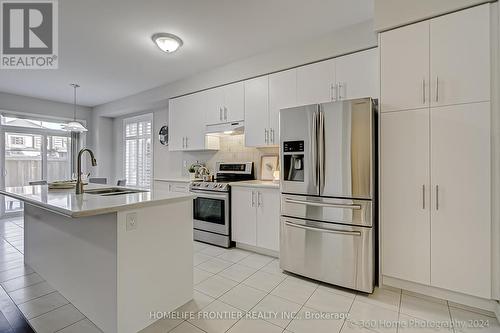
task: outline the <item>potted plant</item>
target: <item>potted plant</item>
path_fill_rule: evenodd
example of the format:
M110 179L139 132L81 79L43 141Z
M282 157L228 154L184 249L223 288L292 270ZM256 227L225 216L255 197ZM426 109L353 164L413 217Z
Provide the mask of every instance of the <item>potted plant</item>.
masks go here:
M194 165L192 165L188 168L189 176L190 180L194 180L196 177L196 169Z

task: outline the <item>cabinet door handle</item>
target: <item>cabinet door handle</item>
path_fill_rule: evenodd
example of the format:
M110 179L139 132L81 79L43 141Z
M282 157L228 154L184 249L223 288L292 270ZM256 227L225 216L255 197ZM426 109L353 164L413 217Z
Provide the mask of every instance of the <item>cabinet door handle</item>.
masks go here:
M425 85L425 78L423 78L422 83L422 92L423 100L423 104L425 104L426 100Z
M342 89L346 88L345 87L345 83L341 82L340 81L337 85L337 100L341 100L345 97L342 94Z
M440 77L436 76L436 97L435 101L438 102L439 100L439 78Z
M185 148L185 137L183 137L182 140L182 148Z
M330 88L330 92L331 96L330 96L332 101L337 101L339 98L339 94L338 92L339 88L337 83L332 83Z
M188 137L186 137L186 148L188 148Z
M422 187L422 209L426 210L425 209L425 184L423 184Z
M270 131L270 143L275 143L274 129L271 128Z
M262 205L262 197L261 192L257 192L257 203L258 207L261 207Z
M439 185L436 185L436 210L439 210Z
M251 198L251 207L255 207L255 193L256 192L252 191Z
M228 121L227 120L227 115L228 113L227 108L228 107L224 106L224 120Z
M267 144L269 141L269 137L268 130L266 127L265 132L265 143Z
M223 114L222 107L219 107L219 120L222 121L222 116Z

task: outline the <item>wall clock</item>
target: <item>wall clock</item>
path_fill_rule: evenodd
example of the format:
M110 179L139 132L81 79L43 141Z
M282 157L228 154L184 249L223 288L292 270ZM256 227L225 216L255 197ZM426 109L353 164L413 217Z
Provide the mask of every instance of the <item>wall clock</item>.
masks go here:
M162 145L164 145L168 146L168 127L169 126L165 125L164 126L163 125L159 131L159 140Z

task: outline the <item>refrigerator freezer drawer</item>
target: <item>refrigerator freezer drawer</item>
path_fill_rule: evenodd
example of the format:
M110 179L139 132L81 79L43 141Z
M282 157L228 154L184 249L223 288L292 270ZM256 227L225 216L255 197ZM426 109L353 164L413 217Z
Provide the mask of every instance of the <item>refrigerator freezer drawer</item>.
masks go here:
M281 215L303 219L308 219L335 223L348 224L363 226L372 226L372 201L366 200L341 199L335 198L315 197L295 195L282 194L281 201Z
M283 270L328 283L368 293L373 293L375 268L374 245L374 233L372 228L360 227L355 227L297 219L285 217L281 217L280 234L280 266Z

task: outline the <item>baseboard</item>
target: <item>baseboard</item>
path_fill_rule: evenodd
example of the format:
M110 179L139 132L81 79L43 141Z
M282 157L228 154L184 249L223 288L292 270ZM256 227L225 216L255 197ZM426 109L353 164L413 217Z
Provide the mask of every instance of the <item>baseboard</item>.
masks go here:
M435 287L420 284L387 276L382 276L382 280L380 283L383 287L385 285L397 288L424 295L432 298L436 298L447 301L486 311L491 315L496 314L497 319L500 315L499 303L496 301L463 294Z
M273 257L278 258L279 258L279 252L263 248L245 244L236 242L236 247L241 249L246 250Z

